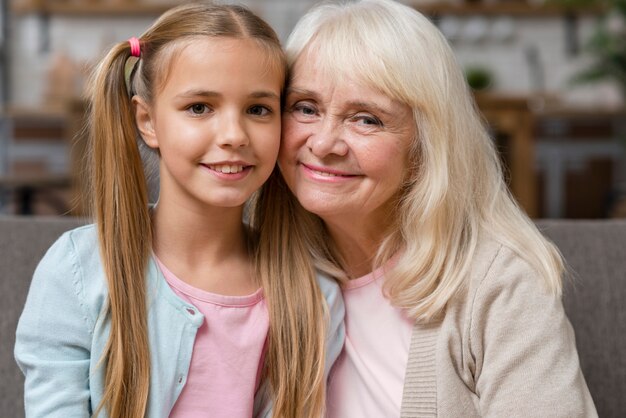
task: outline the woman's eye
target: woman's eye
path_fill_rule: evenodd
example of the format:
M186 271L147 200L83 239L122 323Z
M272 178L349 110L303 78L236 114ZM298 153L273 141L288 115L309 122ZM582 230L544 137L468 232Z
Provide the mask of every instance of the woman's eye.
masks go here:
M256 105L249 108L248 113L258 116L266 116L271 113L272 113L271 109L266 106L260 105Z
M198 103L199 104L194 104L188 107L188 109L192 114L196 115L200 115L208 112L209 110L208 106L207 105Z
M382 126L382 122L377 118L373 116L369 115L355 115L354 120L364 125L375 126Z
M310 105L305 104L301 103L298 103L293 106L293 110L296 112L306 116L314 116L316 113L316 109Z

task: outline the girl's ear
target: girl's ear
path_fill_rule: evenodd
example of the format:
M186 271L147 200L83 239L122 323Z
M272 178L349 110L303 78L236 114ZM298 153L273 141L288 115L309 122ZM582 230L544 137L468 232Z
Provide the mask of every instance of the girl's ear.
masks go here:
M159 148L157 137L153 125L151 110L145 100L140 97L135 95L132 99L135 111L135 120L143 140L150 148L155 149Z

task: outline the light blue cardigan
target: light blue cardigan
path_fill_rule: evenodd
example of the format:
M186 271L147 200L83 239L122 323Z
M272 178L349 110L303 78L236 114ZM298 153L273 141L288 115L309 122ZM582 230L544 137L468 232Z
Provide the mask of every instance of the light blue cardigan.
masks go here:
M110 324L106 316L102 314L107 297L107 288L98 249L96 228L92 224L64 233L48 251L35 272L26 303L17 328L15 354L18 364L25 376L25 401L26 417L66 418L90 416L103 398L104 368L98 364L108 339ZM185 384L197 330L205 318L196 308L176 296L168 285L152 258L147 270L148 308L148 322L151 362L151 375L147 417L159 418L168 416ZM339 287L331 279L319 276L318 280L328 306L330 317L327 340L326 375L339 354L345 337L343 321L344 308ZM255 415L265 416L270 414L271 407L262 388L255 403Z

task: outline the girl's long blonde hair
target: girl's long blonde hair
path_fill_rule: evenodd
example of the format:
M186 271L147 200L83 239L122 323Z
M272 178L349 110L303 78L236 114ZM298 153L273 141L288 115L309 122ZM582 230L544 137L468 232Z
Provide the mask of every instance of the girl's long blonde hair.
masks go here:
M126 67L131 54L129 42L116 44L97 67L91 80L89 94L89 120L92 214L97 224L101 257L107 280L109 294L106 314L110 316L110 335L102 359L102 367L106 367L103 398L95 412L118 418L136 418L145 416L150 388L150 355L147 326L146 293L145 275L152 244L152 229L148 203L148 191L138 146L140 142L130 98L134 93L150 104L166 80L169 67L181 45L198 37L220 37L253 39L268 53L267 65L286 73L285 59L275 32L262 20L244 7L206 3L193 3L177 7L163 14L140 38L141 56L132 73ZM283 229L278 213L266 212L273 206L261 199L251 226L256 233L255 256L258 278L263 288L268 305L270 320L265 370L276 417L319 416L324 409L324 344L325 320L323 300L309 261L303 254L302 247L287 245L280 233Z
M382 243L373 269L402 249L396 265L388 274L385 291L395 305L405 309L418 320L426 321L439 314L466 279L480 236L490 236L508 246L530 263L545 280L546 287L557 296L561 291L562 259L556 247L545 239L512 198L504 181L499 157L483 123L453 52L444 37L429 20L412 8L390 0L363 0L341 4L324 4L312 10L299 21L287 42L286 50L289 67L293 67L298 58L314 51L316 59L315 66L338 80L356 79L411 107L413 111L416 135L410 149L410 165L395 214L389 214L397 222ZM293 203L295 224L303 227L318 267L341 280L346 280L341 259L320 220Z

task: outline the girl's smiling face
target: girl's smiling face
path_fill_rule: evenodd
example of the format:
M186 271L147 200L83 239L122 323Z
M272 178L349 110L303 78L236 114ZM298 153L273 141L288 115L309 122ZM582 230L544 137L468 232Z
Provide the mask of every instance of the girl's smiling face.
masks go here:
M153 103L149 104L137 97L133 98L136 108L136 119L144 141L160 153L160 201L171 198L194 206L203 205L222 207L240 206L267 180L275 165L281 133L280 98L284 75L280 65L271 66L267 52L251 39L207 38L195 38L186 43L174 54L162 87L156 94Z
M362 83L319 70L316 66L315 52L305 51L298 59L292 69L292 78L287 90L286 106L283 118L283 136L279 159L280 168L287 183L304 208L318 215L329 224L335 221L366 222L370 227L388 225L392 206L403 183L408 174L410 145L416 135L411 108Z

